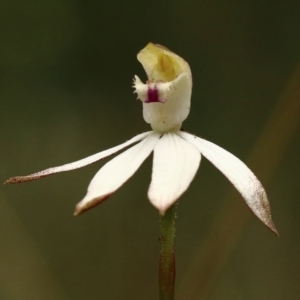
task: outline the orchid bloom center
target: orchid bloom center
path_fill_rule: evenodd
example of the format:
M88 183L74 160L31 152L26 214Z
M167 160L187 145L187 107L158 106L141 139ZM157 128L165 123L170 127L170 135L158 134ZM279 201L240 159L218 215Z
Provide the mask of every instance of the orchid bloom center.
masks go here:
M144 49L139 52L138 59L144 67L148 77L148 81L144 83L140 80L138 76L135 76L133 86L138 98L143 104L143 115L146 122L150 124L153 130L162 133L180 130L181 124L187 117L189 113L192 87L192 78L189 66L183 59L169 50L162 46L149 43Z

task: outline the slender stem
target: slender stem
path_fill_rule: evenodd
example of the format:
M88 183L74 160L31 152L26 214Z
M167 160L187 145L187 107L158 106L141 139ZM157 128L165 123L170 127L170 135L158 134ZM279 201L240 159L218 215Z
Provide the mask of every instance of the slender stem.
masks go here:
M160 234L161 248L159 264L159 286L160 300L174 300L175 273L175 257L173 247L175 231L175 222L177 202L167 210L165 214L160 216Z

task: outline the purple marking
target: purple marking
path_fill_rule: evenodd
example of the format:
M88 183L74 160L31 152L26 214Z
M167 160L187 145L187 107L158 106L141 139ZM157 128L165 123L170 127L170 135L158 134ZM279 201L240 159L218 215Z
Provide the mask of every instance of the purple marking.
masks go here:
M153 87L155 88L150 88L149 86L147 93L148 97L146 101L144 102L146 103L159 102L163 102L159 99L158 90L156 86Z

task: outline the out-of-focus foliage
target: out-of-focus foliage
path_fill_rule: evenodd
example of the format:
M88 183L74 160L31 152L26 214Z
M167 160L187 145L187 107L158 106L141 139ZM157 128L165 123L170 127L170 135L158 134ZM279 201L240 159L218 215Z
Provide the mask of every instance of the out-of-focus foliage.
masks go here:
M141 104L135 100L131 87L133 74L147 78L136 59L136 53L150 41L167 46L189 62L193 75L192 111L184 124L184 129L215 142L244 160L249 156L277 102L291 81L292 75L299 66L300 54L300 1L240 1L236 0L210 1L81 1L77 0L31 1L4 1L0 11L0 173L2 181L14 175L25 175L44 168L69 162L118 144L150 127L143 121ZM104 162L71 173L61 174L36 182L14 186L2 186L0 194L0 298L4 300L31 300L156 299L158 294L157 281L158 253L159 249L157 212L148 202L146 194L150 179L152 161L148 160L134 177L110 199L92 211L78 218L72 217L74 206L82 197L90 180ZM266 185L275 223L281 236L278 240L248 212L250 221L244 226L217 274L209 271L205 279L213 285L205 299L231 300L236 299L296 299L300 293L300 216L300 190L299 129L293 129L293 133ZM207 235L220 212L227 205L228 195L233 189L223 176L203 159L200 169L189 191L181 198L178 213L175 247L177 256L177 282L181 295L185 294L185 276L196 261L195 256L201 246L207 245ZM236 216L240 216L246 205L240 197L236 206ZM267 165L254 163L253 170L260 177ZM227 240L225 230L223 243L215 245L216 253L222 253ZM274 130L273 135L280 137L288 134L284 127ZM192 286L201 286L200 277L194 276ZM271 157L276 150L271 147L265 151ZM194 290L195 299L200 299L201 291ZM227 229L231 232L230 224L216 224ZM212 266L216 262L211 254Z

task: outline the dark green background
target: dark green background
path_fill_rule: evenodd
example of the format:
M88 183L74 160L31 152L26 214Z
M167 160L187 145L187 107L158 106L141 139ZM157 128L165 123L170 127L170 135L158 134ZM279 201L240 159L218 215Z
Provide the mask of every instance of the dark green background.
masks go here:
M1 164L0 173L2 181L14 175L24 175L49 167L73 161L121 143L139 133L149 130L149 126L143 121L141 104L135 100L131 86L134 74L146 79L143 69L136 59L136 54L150 41L164 45L188 61L193 73L192 111L183 128L225 148L244 160L248 157L259 135L297 67L300 57L300 1L257 0L183 1L129 1L13 0L0 2L0 144ZM37 182L14 186L2 186L0 194L0 300L58 300L135 299L152 300L158 298L158 276L159 228L157 211L150 205L146 195L151 175L151 158L113 197L100 206L78 218L71 216L75 205L84 195L88 184L103 162L69 173L60 174ZM212 285L205 296L201 296L203 282L196 274L192 280L194 298L182 297L177 300L207 299L226 300L267 300L298 299L300 292L300 165L299 155L300 143L299 129L296 129L266 187L272 207L273 217L281 236L277 238L249 213L249 219L220 266L218 273L208 271L204 278ZM189 191L182 196L178 211L176 240L177 276L177 287L183 295L192 289L182 284L192 264L195 268L195 255L201 246L205 256L207 238L216 217L227 204L227 195L234 189L218 171L204 159ZM231 213L234 219L246 206L242 198L238 198L237 210ZM222 243L216 245L216 254L222 253L227 240L225 231ZM259 176L265 165L252 169ZM273 134L283 135L288 134L283 129ZM269 148L266 154L271 156L275 149ZM213 259L208 264L219 264ZM221 228L227 224L216 224Z

